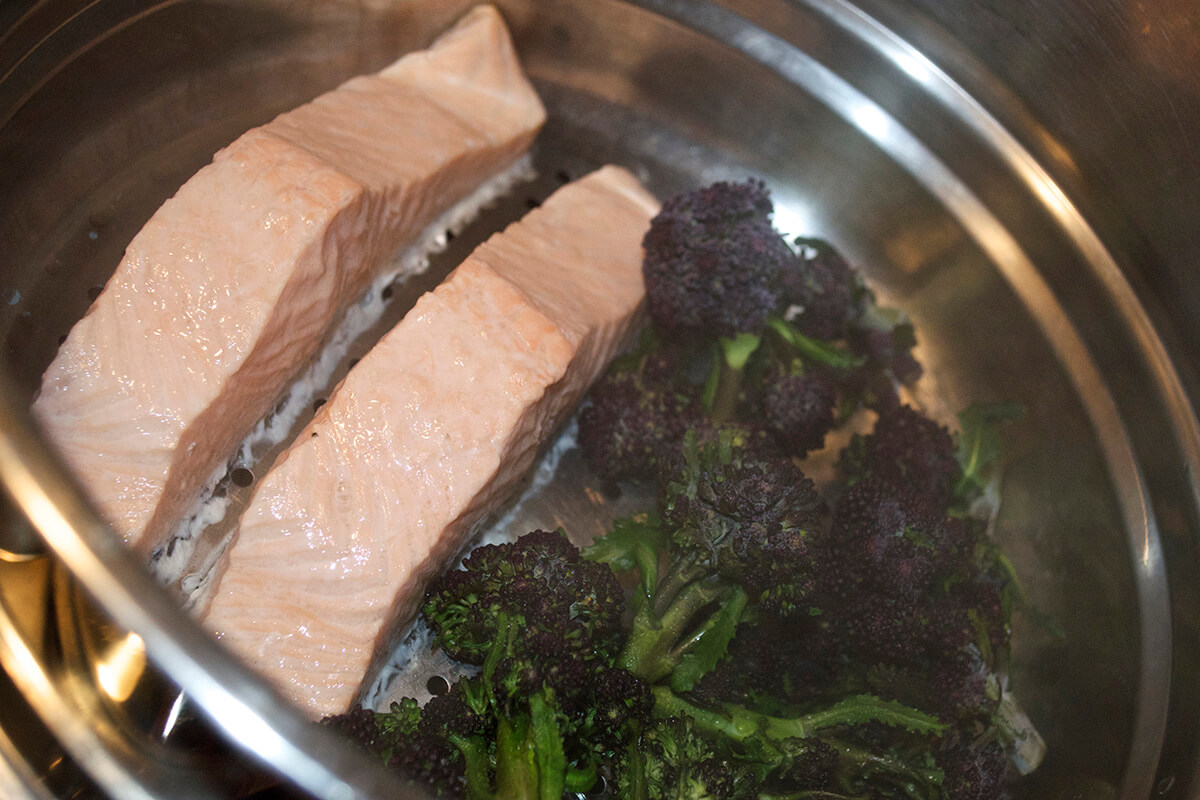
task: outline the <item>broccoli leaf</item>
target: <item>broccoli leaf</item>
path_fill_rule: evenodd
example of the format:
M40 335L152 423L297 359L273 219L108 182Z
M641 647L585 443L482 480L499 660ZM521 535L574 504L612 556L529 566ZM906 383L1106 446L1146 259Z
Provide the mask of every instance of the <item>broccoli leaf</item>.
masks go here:
M975 403L959 414L961 431L956 438L958 460L963 473L953 493L959 497L965 492L984 488L990 467L1001 457L1003 444L998 428L1000 424L1020 418L1024 413L1024 407L1016 403L992 404Z
M556 714L553 708L542 696L534 694L529 700L533 754L538 776L538 800L561 800L565 789L566 758L564 752L563 741Z
M621 572L637 571L639 575L639 597L645 601L652 597L658 582L658 564L659 554L665 547L666 538L657 514L650 512L614 521L612 529L607 535L598 538L582 550L582 556L594 562L608 564L614 571Z
M670 682L673 689L679 692L689 692L703 676L712 670L725 654L748 601L747 593L740 587L736 587L733 593L706 622L703 628L692 636L688 643L690 647L680 660L671 675Z

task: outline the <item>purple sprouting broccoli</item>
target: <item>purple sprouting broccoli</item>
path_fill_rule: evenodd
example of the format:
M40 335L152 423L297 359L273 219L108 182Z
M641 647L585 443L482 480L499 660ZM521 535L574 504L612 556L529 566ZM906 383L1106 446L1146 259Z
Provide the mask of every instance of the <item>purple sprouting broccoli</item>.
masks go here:
M1007 575L989 560L990 548L979 523L950 517L921 495L909 493L871 475L847 489L834 507L830 539L837 544L819 591L822 613L815 650L839 652L852 662L870 666L870 689L933 710L945 719L987 716L995 707L999 696L991 677L1004 662L1009 642Z
M668 199L644 236L645 259L642 266L652 322L667 338L707 344L716 352L711 388L706 404L719 421L731 417L738 403L745 364L757 348L770 318L779 316L782 310L781 277L796 256L771 223L773 207L768 191L762 181L751 180L741 183L720 182Z
M789 318L800 332L812 338L828 341L840 340L846 337L852 323L858 318L870 296L859 274L832 245L822 239L800 238L795 241L798 253L792 265L782 274L782 294L784 302L796 310Z
M806 613L820 563L820 540L825 531L824 508L810 481L790 459L761 455L754 450L741 429L716 430L703 445L694 431L688 431L676 458L664 460L659 516L624 521L585 551L588 557L623 571L638 571L641 580L633 602L634 620L617 663L648 682L665 681L680 691L688 691L723 655L744 610L756 601L769 602L785 613ZM658 553L669 554L660 571Z
M1010 769L1008 758L1004 748L994 740L976 741L969 732L956 731L951 735L945 736L936 755L937 762L944 772L941 789L948 800L1002 800L1010 796L1007 788Z
M941 556L939 549L941 516L928 513L926 506L889 482L872 476L858 482L845 491L835 506L831 531L831 541L836 542L838 564L843 567L839 580L848 584L839 594L857 594L863 586L877 591L891 600L910 604L927 594L936 575Z
M617 776L615 796L632 800L735 800L758 797L762 784L762 776L754 764L735 757L720 737L708 737L699 732L691 719L675 716L658 719L644 732Z
M724 658L694 688L691 697L703 705L714 706L733 704L764 712L775 713L784 708L812 706L830 695L832 686L839 688L847 670L841 652L822 653L813 646L813 620L792 617L785 619L766 612L741 622Z
M418 731L407 735L386 762L388 767L416 783L431 789L435 796L453 798L465 798L467 793L467 783L464 758L457 747L443 736L426 734Z
M494 794L513 798L558 797L568 791L585 791L597 781L597 754L586 743L585 730L595 703L596 675L611 667L620 639L625 594L609 568L580 558L579 550L559 532L534 531L511 543L478 547L464 560L462 569L448 572L431 586L422 610L437 645L456 660L481 666L479 674L463 681L462 700L477 715L491 720L495 735L494 752L475 747L479 740L469 735L453 741L466 755L467 793L473 797Z
M912 352L917 343L914 326L903 313L871 304L867 306L855 325L851 326L847 338L851 350L861 356L865 362L865 370L869 375L882 374L902 384L912 384L924 371Z
M587 463L602 480L614 485L623 481L654 478L656 464L661 455L675 450L685 431L694 426L705 424L706 413L683 384L686 354L679 348L648 334L635 351L619 359L591 390L580 416L578 439L582 454Z
M481 666L506 628L517 628L525 638L542 632L561 642L563 649L591 655L612 646L620 635L620 619L624 605L622 590L609 570L580 558L579 550L559 532L533 531L512 543L477 547L463 563L463 569L446 572L429 590L422 610L435 635L435 646L443 648L452 659Z
M719 576L741 583L756 594L786 585L795 588L798 601L820 569L821 539L824 531L823 504L812 482L790 458L764 456L745 446L739 437L722 430L714 441L702 443L687 437L675 460L674 480L663 485L660 494L660 511L665 526L673 532L673 550L692 564L708 564Z
M358 707L342 714L325 717L321 723L339 732L381 760L399 775L420 785L438 797L466 798L466 760L458 747L439 730L429 730L421 724L422 710L413 698L406 699L392 704L388 712L378 712Z
M378 755L391 745L384 741L376 717L376 713L370 709L357 706L341 714L326 716L320 722L338 732L370 753Z
M828 373L813 369L805 369L796 359L791 366L772 365L762 379L760 397L761 422L776 438L785 453L800 458L823 447L826 436L835 425L837 416L838 386Z
M961 473L954 440L949 430L910 406L901 406L881 414L872 433L866 436L855 436L838 463L843 473L850 482L858 481L870 476L894 486L900 491L920 498L932 507L943 511L949 506Z
M752 179L742 183L721 182L676 196L665 203L644 238L645 257L644 274L650 312L657 326L673 335L732 338L744 333L759 334L780 302L780 277L795 255L771 223L773 205L764 183Z

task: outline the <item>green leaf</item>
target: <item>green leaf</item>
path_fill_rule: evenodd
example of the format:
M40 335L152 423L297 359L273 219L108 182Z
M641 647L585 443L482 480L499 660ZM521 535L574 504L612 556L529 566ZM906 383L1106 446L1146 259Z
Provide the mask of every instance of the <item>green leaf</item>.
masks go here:
M466 783L466 800L491 800L492 796L490 781L490 760L488 754L488 745L482 736L465 736L449 732L445 736L459 751L464 758Z
M665 549L666 537L661 527L661 522L657 514L651 512L615 520L609 534L596 539L581 551L584 557L594 562L608 564L614 571L621 572L637 571L639 575L639 594L646 599L652 596L658 583L658 569L659 553Z
M985 485L991 466L998 461L1003 451L1003 442L999 430L1001 424L1020 418L1024 413L1023 405L1015 403L998 403L992 404L974 403L959 415L960 431L956 437L957 456L962 474L954 493L959 496L968 491L982 489Z
M670 676L671 688L678 692L687 692L724 657L748 602L747 593L738 585L730 596L706 622L703 627L690 638L685 652Z
M533 756L537 771L537 797L541 800L562 800L565 789L566 760L556 712L550 704L539 694L534 694L529 698L532 732Z

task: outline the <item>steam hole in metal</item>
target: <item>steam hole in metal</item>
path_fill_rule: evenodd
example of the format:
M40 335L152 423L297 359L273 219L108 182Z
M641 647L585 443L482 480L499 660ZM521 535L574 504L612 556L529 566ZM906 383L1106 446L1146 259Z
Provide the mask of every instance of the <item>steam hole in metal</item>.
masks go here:
M248 487L253 483L254 477L252 473L248 468L240 467L233 470L231 474L231 479L234 484L241 487Z
M441 696L446 694L449 690L449 682L442 676L436 675L429 678L426 685L426 689L434 696Z

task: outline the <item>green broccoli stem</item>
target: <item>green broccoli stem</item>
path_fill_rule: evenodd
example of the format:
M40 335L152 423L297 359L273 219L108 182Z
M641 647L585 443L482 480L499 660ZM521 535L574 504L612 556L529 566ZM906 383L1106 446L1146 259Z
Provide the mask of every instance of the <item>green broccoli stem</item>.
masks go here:
M496 743L496 796L513 800L561 800L566 787L566 764L561 733L553 707L540 693L529 697L529 713L501 717L498 721Z
M566 772L564 786L567 793L586 793L594 787L599 776L599 768L596 758L591 757L581 764L573 764L569 765Z
M718 578L713 576L686 585L676 593L673 599L661 615L656 614L649 606L643 607L635 617L624 648L616 663L636 676L650 683L656 682L668 677L686 654L698 646L701 638L695 635L708 627L708 619L697 626L689 625L699 612L711 604L725 601L734 590Z
M538 788L538 774L529 717L521 715L513 717L502 717L498 720L496 738L496 796L501 797L528 800L539 797Z
M718 340L721 355L717 369L717 376L710 407L712 417L719 422L733 417L738 404L746 363L762 341L759 334L740 333L733 337L722 337Z
M466 800L490 800L493 796L490 780L491 763L488 754L488 745L482 736L467 736L451 733L446 738L459 750L464 759L464 770L466 781Z
M852 783L863 777L886 778L913 800L923 800L931 796L931 789L941 786L945 775L941 769L923 764L915 766L892 754L873 752L857 745L852 745L838 740L826 739L827 743L839 752L839 773L848 778L847 782Z
M623 800L650 800L650 788L646 773L646 757L643 751L640 736L632 736L627 744L623 771L624 779L621 783L619 797Z
M712 567L689 557L682 557L673 561L654 590L651 606L653 614L661 617L667 614L668 610L676 601L680 593L687 587L712 572Z
M741 743L757 735L777 743L792 739L811 738L824 729L845 725L855 725L873 721L904 728L917 733L939 733L947 727L934 716L894 701L886 700L870 695L860 695L847 698L819 711L792 718L774 717L731 704L714 711L690 703L664 685L652 688L657 716L689 716L700 729L714 735L722 735Z

